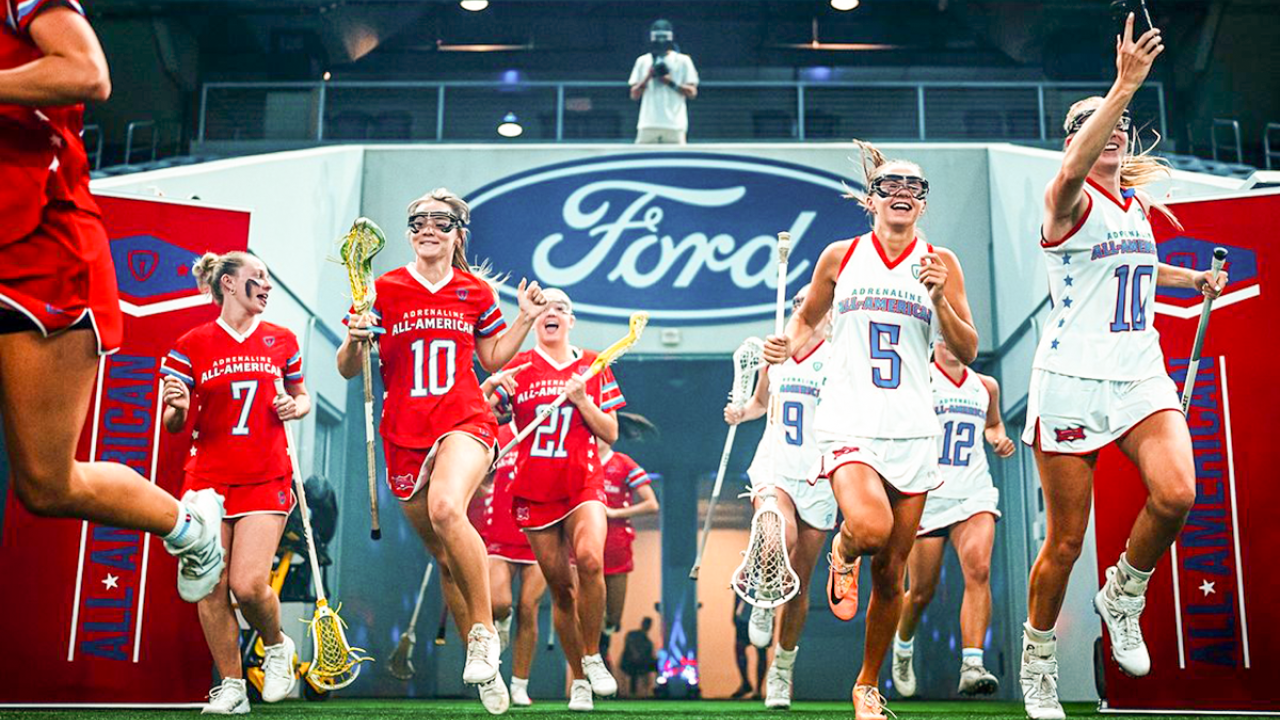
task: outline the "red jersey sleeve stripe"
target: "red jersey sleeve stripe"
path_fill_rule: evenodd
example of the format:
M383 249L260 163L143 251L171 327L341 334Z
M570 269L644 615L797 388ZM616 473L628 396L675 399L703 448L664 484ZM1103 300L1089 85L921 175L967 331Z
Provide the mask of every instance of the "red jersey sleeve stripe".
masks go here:
M84 10L76 0L26 0L17 3L15 7L16 13L14 17L16 29L25 34L30 24L41 12L58 7L66 7L85 17Z
M616 410L626 406L626 402L621 393L619 393L611 398L606 400L601 404L600 409L605 412Z
M634 489L652 482L646 472L641 467L635 467L627 477L628 486Z
M481 324L476 331L478 336L483 337L489 337L505 330L506 325L504 320L500 313L492 321L487 324Z
M161 374L175 377L190 388L194 388L194 382L191 376L188 374L182 373L167 364L160 369Z

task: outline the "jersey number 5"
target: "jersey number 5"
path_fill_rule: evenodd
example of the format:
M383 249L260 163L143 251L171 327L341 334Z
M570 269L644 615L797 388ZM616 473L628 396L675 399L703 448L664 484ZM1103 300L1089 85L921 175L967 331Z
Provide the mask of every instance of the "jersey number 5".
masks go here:
M413 353L413 386L410 392L411 397L439 396L448 393L454 385L457 349L455 341L439 339L431 341L428 346L423 338L411 342L411 349Z
M887 375L881 367L872 367L872 377L873 383L877 388L894 389L899 387L901 380L900 376L901 358L896 351L891 348L899 342L901 326L893 324L871 322L870 326L870 356L872 360L889 360Z

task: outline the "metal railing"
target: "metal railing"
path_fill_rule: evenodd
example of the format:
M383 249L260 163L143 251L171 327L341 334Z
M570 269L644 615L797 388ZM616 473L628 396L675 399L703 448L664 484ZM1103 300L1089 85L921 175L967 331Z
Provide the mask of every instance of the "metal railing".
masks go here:
M266 141L289 142L392 141L469 142L500 140L495 129L505 115L515 113L525 130L520 140L546 142L579 141L632 141L639 104L631 100L624 82L530 82L514 83L463 81L455 82L368 82L210 83L202 86L198 141ZM1089 94L1105 94L1108 85L1100 83L998 82L707 82L700 84L698 98L689 103L690 137L696 141L846 140L854 136L879 140L940 141L1056 141L1064 136L1060 123L1071 103ZM1161 83L1148 83L1130 105L1141 126L1167 135L1164 91Z
M1264 153L1266 169L1269 170L1273 169L1273 159L1280 158L1280 149L1273 150L1272 137L1274 132L1280 138L1280 123L1271 122L1266 124L1263 135L1264 139Z
M1212 156L1215 161L1219 161L1219 149L1235 152L1235 157L1232 162L1243 163L1243 154L1239 121L1229 119L1215 118L1212 123L1211 133ZM1221 134L1220 129L1230 130L1226 143L1220 143L1219 138Z
M100 126L96 124L90 124L83 127L81 136L88 156L91 161L91 169L95 171L100 169L104 145L104 136Z

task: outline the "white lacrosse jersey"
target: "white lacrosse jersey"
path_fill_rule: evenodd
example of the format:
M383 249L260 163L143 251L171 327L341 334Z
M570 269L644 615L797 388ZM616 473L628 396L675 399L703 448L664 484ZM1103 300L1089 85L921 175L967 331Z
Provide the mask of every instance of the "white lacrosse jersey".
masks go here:
M935 332L935 308L925 286L919 281L921 257L933 247L917 238L893 263L888 261L874 232L855 239L841 265L834 290L831 358L814 429L820 435L885 439L933 437L940 432L934 411L929 373L932 340Z
M991 395L977 374L967 369L958 385L935 363L931 367L934 409L942 429L938 467L944 485L930 493L930 497L965 499L986 487L992 486L984 443L984 432Z
M830 343L823 341L806 356L789 358L784 364L768 366L769 387L777 406L777 418L773 427L766 427L747 474L752 478L781 477L799 480L810 480L809 472L815 467L820 455L812 428L823 385L830 347Z
M1140 380L1165 374L1164 361L1155 324L1155 299L1159 261L1153 232L1145 211L1135 197L1126 197L1121 203L1088 179L1083 190L1088 203L1083 219L1066 237L1053 243L1041 242L1046 258L1052 306L1034 358L1034 368L1076 377L1120 381Z

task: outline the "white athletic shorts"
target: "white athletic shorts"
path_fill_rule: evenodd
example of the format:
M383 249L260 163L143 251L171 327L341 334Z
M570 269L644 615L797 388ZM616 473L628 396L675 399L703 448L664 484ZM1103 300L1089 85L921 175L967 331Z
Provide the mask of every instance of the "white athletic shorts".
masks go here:
M993 486L987 486L966 498L945 498L930 494L926 500L917 536L922 536L956 524L982 513L990 513L997 519L1002 516L998 509L999 491Z
M835 435L818 431L816 437L821 454L818 467L811 474L821 481L830 478L839 467L852 463L859 463L870 467L900 493L907 495L926 493L941 486L942 478L938 470L938 440L936 436L916 438L890 439L877 439Z
M779 476L775 480L776 487L790 497L801 520L812 527L821 530L829 530L834 528L838 509L830 484L826 479L815 478L812 482L807 480L783 477ZM753 488L759 488L767 481L761 473L749 474Z
M1181 410L1177 389L1171 378L1161 375L1137 381L1117 381L1082 378L1036 369L1031 375L1027 412L1027 423L1021 440L1047 453L1082 455L1091 453L1123 437L1138 424L1155 413L1170 410Z

